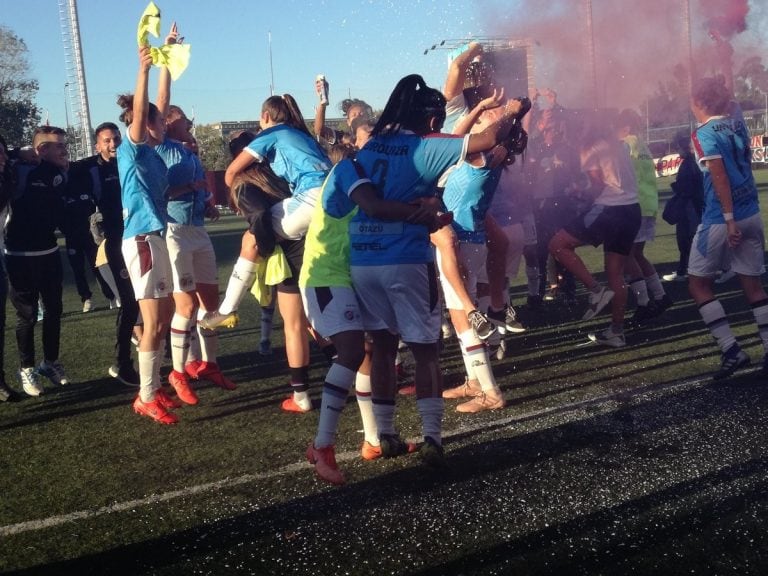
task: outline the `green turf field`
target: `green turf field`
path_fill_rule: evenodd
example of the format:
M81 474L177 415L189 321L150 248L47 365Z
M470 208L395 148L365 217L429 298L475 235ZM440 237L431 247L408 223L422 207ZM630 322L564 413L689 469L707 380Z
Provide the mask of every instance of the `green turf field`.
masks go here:
M114 342L114 315L100 295L94 297L95 311L83 315L73 285L66 285L61 358L73 384L15 403L0 404L0 572L67 574L765 574L768 569L768 442L768 394L755 369L715 386L705 376L719 365L719 354L682 284L665 285L677 304L649 328L627 334L627 348L616 350L582 345L589 331L606 324L606 315L581 323L585 295L576 309L552 302L541 315L524 314L529 331L509 339L509 356L493 369L509 403L504 411L460 416L447 401L444 428L450 470L437 475L424 469L415 457L363 463L358 452L362 437L357 409L352 398L341 420L337 452L349 484L337 489L316 480L303 455L317 425L318 409L304 416L282 413L278 404L289 393L278 318L274 334L275 356L269 360L258 355L258 307L251 297L243 302L239 327L220 333L220 365L240 387L229 393L206 383L199 386L200 405L179 409L180 424L169 428L132 414L131 405L135 392L107 376ZM750 313L733 281L717 288L743 347L758 364L763 355ZM219 259L222 290L237 255L243 221L230 215L209 228ZM674 270L677 254L672 228L658 218L657 240L645 250L662 275ZM404 436L417 439L421 431L413 397L398 399L398 425ZM16 387L15 314L9 303L5 361L7 380ZM442 364L449 384L461 381L462 362L454 339L444 349ZM316 407L326 364L315 350L311 370ZM601 270L601 253L582 249L593 270ZM757 172L767 211L768 170ZM511 288L516 304L523 304L522 278ZM665 178L661 198L670 193Z

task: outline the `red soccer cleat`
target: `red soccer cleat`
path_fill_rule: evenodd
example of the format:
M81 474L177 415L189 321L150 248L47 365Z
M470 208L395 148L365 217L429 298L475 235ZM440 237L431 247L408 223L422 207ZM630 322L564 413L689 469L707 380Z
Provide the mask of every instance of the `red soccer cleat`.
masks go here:
M184 403L192 405L197 404L199 400L194 390L190 387L187 375L183 373L174 370L169 374L168 381L175 390L177 395Z
M133 408L134 412L140 415L146 416L151 418L159 423L168 425L177 423L178 419L175 415L167 411L158 400L157 397L151 402L143 402L138 395L133 404Z

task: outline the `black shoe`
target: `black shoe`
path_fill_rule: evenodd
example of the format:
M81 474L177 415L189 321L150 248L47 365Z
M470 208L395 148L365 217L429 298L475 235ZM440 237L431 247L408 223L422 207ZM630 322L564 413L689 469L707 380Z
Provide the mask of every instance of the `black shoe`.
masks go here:
M538 295L527 295L527 309L531 311L536 311L541 310L542 306L542 296Z
M432 437L426 436L419 450L419 457L424 464L432 468L439 469L444 469L448 467L447 461L446 461L443 447L436 442Z
M20 398L19 394L12 389L8 387L5 383L0 383L0 402L11 402L18 401Z
M398 435L394 435L380 434L380 445L383 458L391 458L414 452L417 448L414 444L403 441Z
M478 338L483 341L487 340L490 336L496 332L495 326L490 322L488 318L478 310L472 310L467 316L470 324Z
M508 305L503 310L493 311L489 308L487 312L488 319L499 327L502 334L506 331L514 333L522 333L526 330L522 323L517 320L516 312L512 306Z
M733 344L722 356L721 368L713 374L713 380L720 380L729 377L737 370L750 364L750 359L748 355L742 351L738 344Z
M629 322L630 326L642 326L650 320L660 315L652 301L644 306L638 305L633 316Z
M123 384L130 387L140 387L140 377L136 370L134 369L132 364L128 364L120 367L116 365L111 366L108 371L110 376L117 379Z
M657 316L661 314L674 305L674 303L669 295L665 294L661 299L657 299L652 301L653 306Z

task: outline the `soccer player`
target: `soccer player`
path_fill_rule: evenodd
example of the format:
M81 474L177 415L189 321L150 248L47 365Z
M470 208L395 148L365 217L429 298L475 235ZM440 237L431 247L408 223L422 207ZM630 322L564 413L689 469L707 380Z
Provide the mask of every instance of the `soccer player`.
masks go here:
M16 337L20 363L19 375L24 391L32 397L44 393L37 374L47 376L54 385L67 385L69 380L59 359L62 300L62 266L55 231L65 231L64 208L64 192L69 164L66 132L60 128L42 125L34 131L33 147L40 163L29 171L10 203L10 216L6 225L5 254L10 287L10 299L17 312ZM38 298L45 309L42 336L44 358L36 372L35 365L34 327L37 321Z
M732 101L730 91L719 78L704 78L695 83L692 92L692 111L699 125L692 134L693 146L697 161L703 172L705 193L705 211L693 241L688 266L689 290L707 327L710 331L722 353L721 367L712 375L715 380L727 378L740 368L750 364L750 358L740 347L732 332L722 304L716 298L712 289L713 279L724 263L730 260L732 270L738 275L744 295L752 310L766 354L763 363L763 375L768 374L768 297L761 283L761 275L764 271L764 234L758 201L757 190L751 168L750 136L738 105Z
M623 329L627 292L624 281L625 264L640 226L641 216L637 195L636 180L628 150L624 143L617 139L611 126L602 119L595 119L588 128L581 142L581 167L587 178L586 186L577 192L592 205L589 210L578 216L555 234L549 245L552 255L589 289L589 306L582 319L590 320L611 302L611 325L605 330L589 337L598 343L614 347L621 347L626 345ZM603 244L605 270L608 282L608 288L601 285L592 275L576 252L576 248L586 244L596 246Z
M188 404L198 404L198 398L188 378L207 380L226 390L234 390L237 386L222 373L217 363L218 337L215 331L198 325L198 320L218 308L218 275L214 249L204 225L205 217L215 220L219 218L218 210L211 203L212 195L208 192L203 168L198 157L182 143L194 140L189 132L191 122L180 107L171 105L171 77L167 66L162 66L159 71L157 106L166 123L165 138L154 148L168 168L168 226L165 236L173 273L175 311L171 320L170 335L173 369L169 375L169 381L182 401ZM197 336L202 358L188 361L193 331ZM175 21L165 41L166 45L175 44L179 37Z
M354 287L359 299L364 326L373 340L372 398L383 454L398 452L403 444L394 428L394 414L397 385L394 365L400 337L409 347L415 358L415 381L418 410L421 416L425 443L420 452L425 461L439 465L444 462L441 435L443 408L441 372L438 363L438 343L441 313L432 251L426 227L400 222L388 222L359 211L351 220L351 270ZM444 122L446 100L440 91L428 87L419 75L410 75L400 80L391 95L366 145L357 154L356 159L376 186L383 199L409 203L433 195L437 179L449 167L472 153L491 149L506 136L521 105L516 101L507 102L501 120L479 133L462 137L437 135Z
M167 225L167 167L153 147L164 141L165 121L156 106L148 101L148 79L152 61L149 45L139 47L139 68L134 95L120 95L117 103L123 110L120 117L129 129L117 150L117 158L124 214L123 255L143 320L143 334L139 344L138 360L140 383L139 393L132 406L137 414L149 417L162 424L176 424L179 418L169 410L181 406L176 400L166 395L161 386L160 375L166 337L173 312L173 301L170 297L173 287L172 271L166 243L162 235Z
M342 161L329 173L306 237L306 245L300 280L301 293L308 318L316 331L333 342L338 354L326 376L323 390L321 412L316 437L307 449L307 456L319 477L333 484L343 484L345 480L335 460L335 438L339 417L346 403L349 390L354 383L365 436L361 449L362 459L371 460L383 456L371 401L370 355L366 353L363 326L358 301L352 286L349 264L349 224L357 209L356 200L366 213L391 221L404 220L433 229L438 228L437 201L433 206L384 201L380 199L360 167L352 161ZM388 448L393 448L395 442L393 438L384 438ZM403 444L403 453L415 450L413 445ZM387 456L398 455L390 451Z

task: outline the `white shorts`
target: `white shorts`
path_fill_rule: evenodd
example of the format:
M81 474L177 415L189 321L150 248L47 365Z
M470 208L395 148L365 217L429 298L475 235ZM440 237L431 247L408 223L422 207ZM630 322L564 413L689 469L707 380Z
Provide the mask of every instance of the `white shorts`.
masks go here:
M641 216L641 224L634 241L635 243L646 242L650 242L655 239L656 223L656 216Z
M759 276L765 272L765 244L762 220L760 213L737 222L742 234L741 241L737 248L729 248L727 240L727 229L726 224L700 224L693 239L688 266L688 274L700 277L714 277L719 270L727 268L729 261L731 270L738 274L748 276Z
M359 304L353 289L346 287L309 287L301 286L300 290L305 312L311 325L322 337L329 338L342 332L364 330Z
M441 321L441 311L438 284L434 264L398 264L379 266L351 266L351 273L353 282L360 306L364 326L366 330L387 330L393 334L399 334L403 342L424 343L435 343L439 340Z
M148 234L122 240L122 252L132 285L136 300L149 299L157 299L169 296L172 291L172 278L171 265L165 240L158 234Z
M173 284L175 292L193 292L198 284L218 285L218 278L215 254L210 238L204 227L169 223L166 235L166 241L173 274Z
M283 238L291 240L298 240L305 236L314 211L315 205L320 194L321 188L309 189L301 198L288 198L274 205L271 209L271 218L274 232Z
M484 271L486 264L487 248L485 244L459 242L457 248L459 265L461 270L465 288L471 300L476 303L477 286L479 274ZM464 310L461 300L456 293L453 287L442 274L442 260L440 250L436 249L436 253L438 269L440 273L440 282L445 300L446 307L450 310Z

